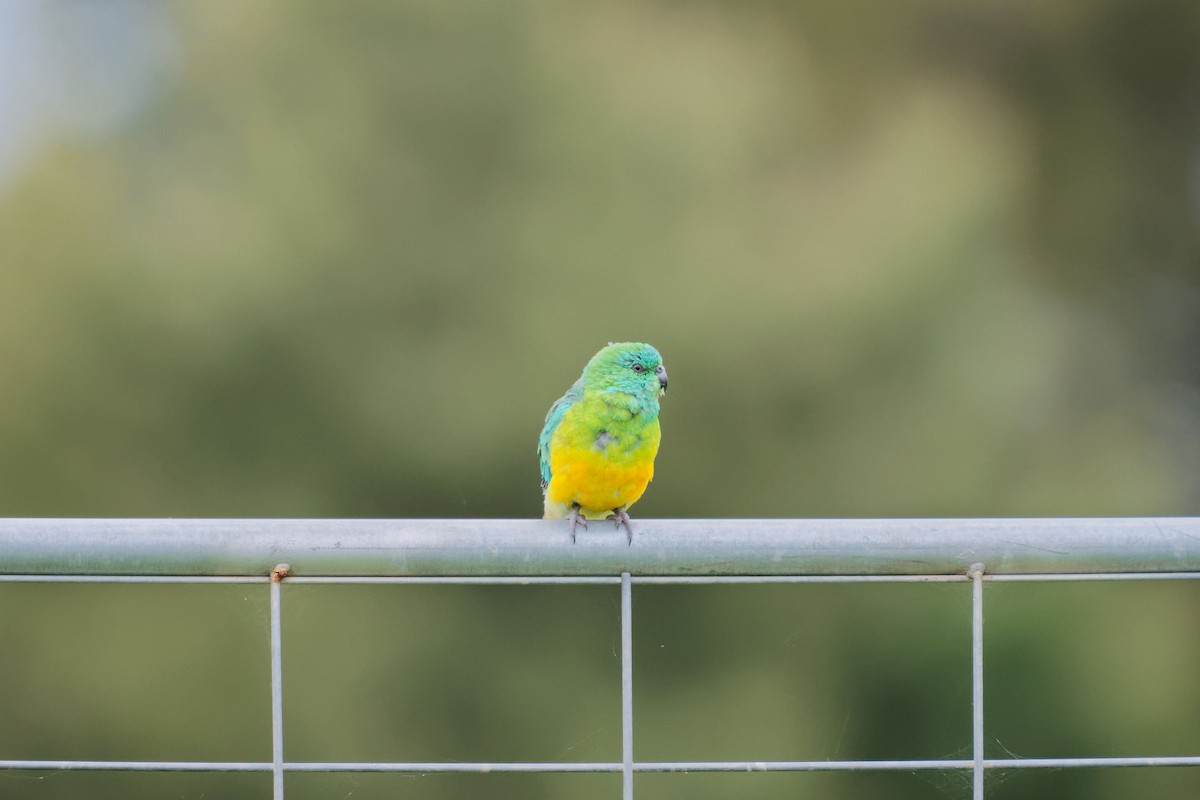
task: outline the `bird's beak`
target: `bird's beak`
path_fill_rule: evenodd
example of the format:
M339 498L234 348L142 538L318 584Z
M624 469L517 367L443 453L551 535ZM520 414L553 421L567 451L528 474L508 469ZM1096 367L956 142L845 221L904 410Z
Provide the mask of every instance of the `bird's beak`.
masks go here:
M659 365L655 371L659 381L660 387L660 395L666 392L668 385L668 377L664 365Z

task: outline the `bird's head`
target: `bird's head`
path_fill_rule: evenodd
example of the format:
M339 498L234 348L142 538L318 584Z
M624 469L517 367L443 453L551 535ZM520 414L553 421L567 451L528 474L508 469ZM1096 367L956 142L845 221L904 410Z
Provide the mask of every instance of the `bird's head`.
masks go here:
M668 383L667 375L660 353L650 345L642 343L612 343L602 349L588 362L583 374L585 383L607 391L617 391L647 398L656 398L666 391Z

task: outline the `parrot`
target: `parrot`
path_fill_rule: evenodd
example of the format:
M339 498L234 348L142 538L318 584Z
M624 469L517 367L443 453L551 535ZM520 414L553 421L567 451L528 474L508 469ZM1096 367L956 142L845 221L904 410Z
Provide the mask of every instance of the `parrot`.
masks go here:
M544 519L568 519L571 541L576 542L576 525L586 528L588 519L612 519L618 532L624 525L628 544L632 545L632 528L627 509L642 496L654 473L654 460L660 445L659 398L667 392L668 376L659 351L645 342L610 343L594 355L587 363L579 379L549 409L537 445L544 498Z

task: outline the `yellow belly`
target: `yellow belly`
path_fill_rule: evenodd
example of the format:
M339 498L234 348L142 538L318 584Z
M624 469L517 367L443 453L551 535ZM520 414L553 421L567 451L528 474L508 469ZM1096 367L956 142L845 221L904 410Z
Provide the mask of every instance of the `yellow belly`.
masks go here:
M617 462L597 448L552 448L551 455L552 480L546 489L546 518L563 517L574 504L578 503L585 518L604 518L618 508L627 508L640 498L653 476L653 454L648 458L632 458Z

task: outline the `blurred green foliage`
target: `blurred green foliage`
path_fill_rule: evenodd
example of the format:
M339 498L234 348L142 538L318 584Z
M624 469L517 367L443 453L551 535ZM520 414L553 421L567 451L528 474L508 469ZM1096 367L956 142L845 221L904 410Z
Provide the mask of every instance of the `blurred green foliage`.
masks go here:
M1034 3L514 2L392 0L209 2L160 6L112 2L114 20L161 15L161 25L134 27L167 56L137 109L104 131L48 127L0 189L0 512L6 516L168 516L521 517L541 514L533 446L546 409L605 341L637 338L658 346L672 375L656 481L634 511L643 516L1186 515L1200 504L1200 270L1200 6L1181 0ZM969 752L967 598L960 587L638 590L638 758L938 757ZM286 589L288 756L300 759L617 758L615 596L609 590ZM265 598L260 588L5 587L0 618L0 758L267 758ZM989 754L1042 756L1197 752L1198 599L1192 587L989 587ZM638 776L639 798L965 797L961 775ZM289 797L614 797L613 776L301 776L289 777ZM264 776L4 775L0 797L267 797ZM999 774L994 796L1064 798L1195 797L1196 770ZM78 68L78 39L103 36L121 63L121 26L84 26L79 4L54 2L38 12L56 59Z

